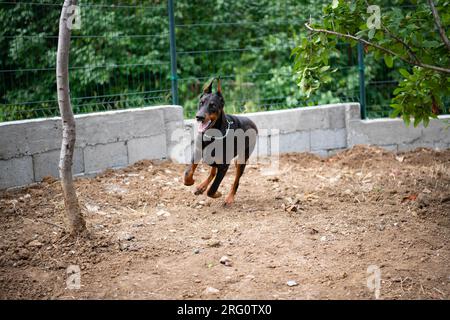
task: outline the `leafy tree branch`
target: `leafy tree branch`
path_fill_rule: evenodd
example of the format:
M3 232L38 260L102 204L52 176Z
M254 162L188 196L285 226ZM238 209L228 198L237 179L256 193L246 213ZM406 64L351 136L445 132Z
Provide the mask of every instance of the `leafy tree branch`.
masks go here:
M361 38L348 34L344 34L337 32L329 30L321 29L317 29L312 27L307 23L305 23L306 28L311 31L314 32L324 33L328 34L361 42L368 46L370 46L396 57L400 58L403 61L409 64L420 67L440 72L449 73L450 75L450 69L445 68L422 63L418 60L412 61L389 49L383 47L377 44L373 43Z
M365 45L366 52L365 59L371 62L368 69L372 69L377 60L383 59L388 69L392 69L394 75L386 70L396 82L397 87L391 91L391 117L401 116L408 125L413 117L415 126L422 122L427 125L430 118L436 118L450 102L450 60L448 40L445 31L450 25L450 2L441 0L427 1L410 0L406 3L401 0L386 1L378 0L376 4L370 6L366 0L335 0L325 5L320 19L305 24L307 34L293 51L294 61L294 70L301 93L307 99L324 84L334 82L330 67L330 57L342 57L342 41L354 46L359 42ZM437 28L439 32L429 32ZM440 17L437 12L443 13Z

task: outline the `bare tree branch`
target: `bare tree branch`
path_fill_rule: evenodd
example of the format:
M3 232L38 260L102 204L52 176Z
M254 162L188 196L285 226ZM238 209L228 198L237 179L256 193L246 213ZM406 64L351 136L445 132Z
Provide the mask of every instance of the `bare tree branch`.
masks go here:
M450 74L450 69L445 68L437 66L430 65L415 61L412 61L398 54L391 50L376 44L349 34L344 34L337 32L329 30L323 29L318 29L312 28L308 23L304 23L307 29L313 32L323 33L333 35L344 38L350 39L361 42L367 45L378 49L379 50L399 58L403 61L409 64L432 70L436 71Z
M60 18L59 27L56 70L57 88L58 103L61 116L63 133L59 167L67 221L71 234L76 235L80 235L86 231L86 225L81 212L74 184L72 172L72 167L76 136L75 121L70 100L69 77L68 71L71 34L71 30L68 26L69 12L69 7L77 4L77 0L64 0Z
M428 2L430 6L434 17L435 23L439 31L440 36L442 40L445 44L448 50L450 51L450 42L446 35L446 34L441 22L440 17L434 4L433 0L428 0Z

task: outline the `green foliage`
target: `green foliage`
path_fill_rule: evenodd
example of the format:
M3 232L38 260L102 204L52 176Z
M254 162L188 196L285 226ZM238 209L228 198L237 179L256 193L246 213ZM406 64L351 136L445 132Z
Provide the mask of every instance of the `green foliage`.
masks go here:
M249 112L346 101L358 101L358 74L355 41L345 44L336 38L306 33L303 25L311 16L314 22L322 16L321 9L325 5L325 27L336 31L352 30L368 37L369 30L360 27L367 16L362 0L350 2L325 0L242 1L238 0L176 0L175 7L177 53L180 103L189 117L195 113L202 85L211 77L221 75L227 111L232 113ZM76 113L99 111L171 103L171 90L167 0L79 0L82 18L81 30L73 30L70 57L70 85L73 108ZM0 8L0 121L59 115L56 97L55 64L60 6L56 0L41 0L33 5L30 1L1 3ZM366 57L366 73L368 100L377 114L381 114L391 97L390 90L381 90L378 84L382 78L387 89L403 79L396 69L402 66L398 58L391 59L372 50ZM417 32L427 11L419 15L411 9L396 9L389 6L390 19L403 22L397 29L410 37L411 43L423 43L426 47L420 55L434 51L438 37ZM437 58L435 53L431 52L432 63L448 64L448 57ZM384 41L385 33L377 31L370 34L373 39ZM449 14L439 7L442 20L448 24ZM439 104L442 100L442 93L435 96ZM405 22L412 20L415 28ZM303 89L298 90L296 78ZM392 48L401 50L397 43ZM333 2L337 8L330 8Z
M293 51L294 57L294 69L302 94L307 97L334 80L327 69L330 65L328 57L336 55L339 41L347 41L352 47L358 42L347 37L317 31L317 29L328 30L344 35L351 35L387 49L388 51L366 45L366 65L373 65L367 61L375 62L383 59L391 79L398 80L398 87L393 92L391 107L393 108L392 117L402 116L407 124L413 116L415 127L422 121L426 125L439 111L445 111L445 98L449 96L449 73L433 70L426 65L449 69L450 65L450 55L436 28L432 12L426 1L378 1L369 3L378 5L381 10L381 28L369 28L367 21L374 22L373 12L368 12L368 2L363 0L355 0L349 1L335 0L324 7L321 19L312 21L311 26L316 30L309 33ZM450 5L449 1L435 1L436 7L440 14L444 30L448 30L450 23ZM369 72L369 82L373 78Z

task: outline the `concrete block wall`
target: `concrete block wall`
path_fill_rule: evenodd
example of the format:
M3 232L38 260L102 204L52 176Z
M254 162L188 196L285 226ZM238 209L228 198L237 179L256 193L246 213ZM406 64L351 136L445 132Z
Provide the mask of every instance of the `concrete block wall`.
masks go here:
M329 153L346 147L346 127L345 114L347 104L337 104L312 107L254 113L244 115L254 121L258 128L264 135L269 136L268 143L273 144L274 140L278 139L278 150L275 150L271 145L267 148L271 156L279 153L296 152L311 152L320 155L325 156Z
M328 156L346 148L359 144L368 144L381 146L392 151L404 151L422 147L445 149L450 147L450 130L444 120L450 120L450 116L443 116L436 120L431 120L428 127L406 127L401 119L360 120L359 104L355 103L339 104L244 114L257 124L259 131L257 150L258 156L273 155L290 152L310 152L323 156ZM108 168L123 167L143 159L161 159L168 158L181 163L189 163L197 131L196 120L184 120L182 106L163 106L155 107L107 112L76 116L77 134L73 168L74 174L90 174L102 171ZM50 175L58 178L59 153L61 141L61 120L57 118L0 123L0 189L28 184L39 181L44 177Z
M400 119L384 119L360 120L360 110L358 105L349 105L346 107L347 127L347 147L351 147L357 144L377 145L391 151L398 152L408 151L421 147L425 147L442 150L450 147L450 129L447 122L450 121L450 115L445 115L439 116L439 119L432 119L426 128L421 124L415 128L412 124L408 126Z
M168 138L176 128L183 126L183 112L181 106L164 106L86 114L76 116L77 136L73 162L73 174L93 174L109 168L123 167L143 159L162 159L168 157ZM8 122L0 123L0 189L5 188L25 185L40 181L46 176L59 177L58 168L62 135L60 118L56 118Z

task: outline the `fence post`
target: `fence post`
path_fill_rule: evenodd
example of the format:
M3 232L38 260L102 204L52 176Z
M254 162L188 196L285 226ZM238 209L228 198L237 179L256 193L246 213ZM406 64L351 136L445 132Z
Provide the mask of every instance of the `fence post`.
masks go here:
M174 11L173 0L168 0L168 6L169 28L170 46L171 68L171 82L172 102L175 106L179 104L178 97L178 83L177 72L176 49L175 28Z
M362 119L366 119L366 99L365 76L364 55L363 44L360 42L358 42L358 59L359 81L359 96L361 113L361 117Z

